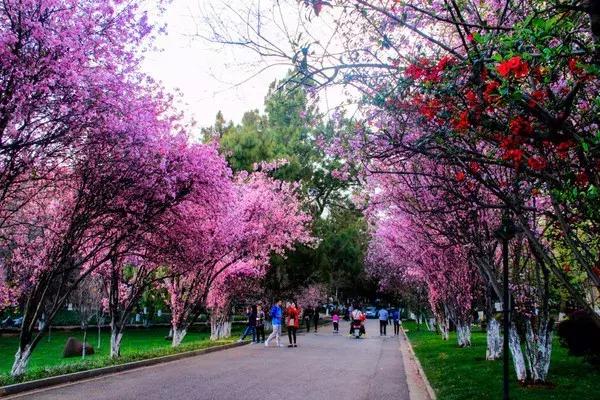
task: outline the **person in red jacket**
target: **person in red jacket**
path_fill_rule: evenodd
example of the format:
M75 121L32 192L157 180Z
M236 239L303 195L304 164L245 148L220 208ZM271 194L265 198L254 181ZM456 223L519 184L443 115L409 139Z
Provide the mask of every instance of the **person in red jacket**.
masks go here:
M297 335L297 331L299 327L299 312L294 302L288 304L286 311L286 324L289 341L288 347L297 347L296 340Z

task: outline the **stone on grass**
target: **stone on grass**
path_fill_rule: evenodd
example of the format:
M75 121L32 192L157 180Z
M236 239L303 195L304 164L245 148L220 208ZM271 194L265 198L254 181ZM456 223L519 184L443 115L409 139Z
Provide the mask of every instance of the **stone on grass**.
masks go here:
M63 358L78 356L82 356L83 347L83 343L79 340L73 337L69 337L65 345L63 352ZM88 355L94 354L94 348L90 345L86 343L86 349L85 354Z

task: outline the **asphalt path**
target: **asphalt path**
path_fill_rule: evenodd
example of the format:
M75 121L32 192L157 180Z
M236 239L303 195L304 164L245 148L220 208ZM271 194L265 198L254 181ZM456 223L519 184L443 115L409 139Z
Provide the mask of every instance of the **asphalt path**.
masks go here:
M367 337L359 340L347 336L349 328L348 323L340 323L340 334L334 336L331 326L320 327L318 333L304 333L298 334L298 348L275 347L274 343L268 348L261 344L249 345L111 375L12 397L20 399L103 400L124 400L128 399L151 400L167 399L204 400L337 400L409 400L409 392L398 337L391 336L388 328L388 337L379 337L378 320L369 320L367 324ZM287 345L287 337L282 337L282 343Z

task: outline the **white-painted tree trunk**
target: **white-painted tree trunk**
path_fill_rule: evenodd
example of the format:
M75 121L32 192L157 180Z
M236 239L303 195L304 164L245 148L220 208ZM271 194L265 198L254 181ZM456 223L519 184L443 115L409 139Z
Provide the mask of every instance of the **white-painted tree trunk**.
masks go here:
M27 366L31 356L31 346L28 344L22 352L20 348L15 355L15 360L12 367L11 372L11 376L15 377L23 375L26 372Z
M428 327L430 332L435 332L435 318L429 318L429 322Z
M525 321L525 343L527 366L528 364L531 379L535 382L545 382L549 370L552 347L552 329L547 321L541 322L536 333L530 320Z
M513 322L511 325L509 339L509 348L511 352L513 362L516 376L519 381L525 381L527 377L525 362L521 346L520 339L516 330L516 327Z
M500 358L502 354L502 337L500 334L500 323L496 319L492 318L488 321L487 330L487 339L486 360L496 360Z
M180 345L187 333L187 329L185 328L181 328L173 327L172 330L172 347L176 347Z
M117 332L113 330L111 333L111 340L110 357L112 358L116 358L120 357L120 350L121 342L123 334L121 332Z
M84 332L83 338L82 355L82 359L85 359L86 353L86 345L87 333L87 329L85 329Z
M231 330L232 324L228 321L211 321L211 333L210 340L217 340L227 338L231 336Z
M457 336L457 340L459 347L470 347L471 345L471 329L470 324L460 322L462 323L457 324L456 327Z
M442 319L438 319L438 327L440 331L443 340L448 340L449 338L449 320L447 317Z

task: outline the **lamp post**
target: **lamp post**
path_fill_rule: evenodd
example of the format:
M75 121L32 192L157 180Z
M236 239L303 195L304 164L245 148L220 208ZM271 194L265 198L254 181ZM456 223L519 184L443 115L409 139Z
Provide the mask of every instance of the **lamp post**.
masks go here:
M503 400L509 400L509 343L510 321L510 311L509 288L508 282L509 280L509 242L515 235L518 231L510 217L507 210L503 214L501 223L495 232L495 237L502 242L503 276L503 323L504 327L503 348Z

